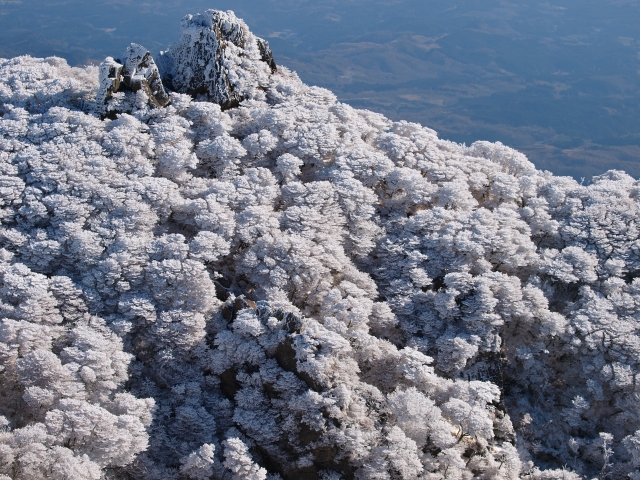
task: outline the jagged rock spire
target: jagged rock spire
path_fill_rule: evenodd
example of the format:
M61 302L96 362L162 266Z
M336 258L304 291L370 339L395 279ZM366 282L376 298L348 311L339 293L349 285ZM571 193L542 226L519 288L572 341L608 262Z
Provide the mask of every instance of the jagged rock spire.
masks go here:
M126 50L123 65L111 57L107 57L100 66L99 73L99 79L100 85L96 100L103 110L112 110L107 107L108 101L112 98L114 93L121 92L136 92L142 89L148 98L148 104L153 107L164 107L170 102L170 98L163 85L158 68L153 58L148 50L140 45L133 43ZM116 111L126 111L127 107L121 106Z
M162 107L168 104L169 100L169 96L164 88L158 68L153 58L148 50L140 45L133 43L127 48L125 58L124 67L122 72L124 85L125 85L134 92L143 89L149 98L149 102L158 107Z
M113 93L118 92L122 78L122 72L123 66L111 57L107 57L99 66L99 89L96 97L96 101L99 106L103 106L113 97Z
M257 91L265 88L270 74L276 71L276 65L267 42L252 34L245 23L230 11L207 10L202 14L188 15L182 19L182 37L166 51L161 53L159 64L165 83L178 92L197 96L201 95L225 108L234 106L244 99L256 97Z

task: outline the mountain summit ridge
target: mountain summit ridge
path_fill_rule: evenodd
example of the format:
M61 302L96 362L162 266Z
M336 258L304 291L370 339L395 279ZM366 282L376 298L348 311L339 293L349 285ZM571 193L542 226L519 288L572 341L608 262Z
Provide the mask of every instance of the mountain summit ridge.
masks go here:
M329 90L306 85L285 66L274 67L269 51L229 11L184 17L182 39L155 61L144 47L131 44L122 63L110 57L100 67L70 68L63 59L20 57L0 61L0 409L0 480L13 479L319 479L576 479L600 477L637 480L640 463L640 409L637 376L640 369L640 183L621 171L610 171L586 185L536 169L523 154L499 143L479 142L467 146L440 139L432 129L341 104Z

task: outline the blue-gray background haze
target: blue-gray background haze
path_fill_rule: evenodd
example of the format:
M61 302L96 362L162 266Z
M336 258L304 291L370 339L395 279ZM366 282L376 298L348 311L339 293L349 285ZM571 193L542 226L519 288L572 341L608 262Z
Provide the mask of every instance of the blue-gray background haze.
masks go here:
M178 38L180 21L185 14L201 12L207 8L230 9L246 21L254 33L270 41L276 61L297 71L305 82L332 89L339 99L357 107L378 111L395 120L403 119L419 122L438 131L441 137L468 144L479 139L501 141L526 153L537 166L558 174L589 178L612 168L623 169L637 178L640 171L640 2L628 0L559 0L554 2L482 0L208 0L170 0L164 1L100 0L86 1L0 0L0 58L24 54L65 57L71 65L100 62L106 55L119 56L130 42L137 42L157 53Z

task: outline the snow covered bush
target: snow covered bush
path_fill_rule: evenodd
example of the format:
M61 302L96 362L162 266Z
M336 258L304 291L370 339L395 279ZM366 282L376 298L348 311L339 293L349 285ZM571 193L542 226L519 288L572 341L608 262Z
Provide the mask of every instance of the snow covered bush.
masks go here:
M20 57L0 63L0 478L303 479L640 478L640 391L637 383L640 361L640 183L622 172L610 171L585 185L538 170L521 154L499 143L477 142L469 147L440 139L433 130L341 104L329 91L303 84L294 73L274 63L268 46L230 12L210 11L183 19L183 36L155 61L143 47L132 44L121 63L109 57L101 67L69 68L63 59Z

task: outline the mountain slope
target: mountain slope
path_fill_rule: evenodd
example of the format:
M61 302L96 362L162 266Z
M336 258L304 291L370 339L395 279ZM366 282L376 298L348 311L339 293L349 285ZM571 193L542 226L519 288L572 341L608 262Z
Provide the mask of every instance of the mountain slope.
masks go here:
M101 67L69 68L63 60L23 57L0 61L1 309L0 344L3 423L0 472L10 478L363 478L630 478L636 478L640 457L640 404L636 383L640 350L638 182L622 172L610 171L587 186L537 170L523 155L498 143L478 142L468 147L439 139L431 129L340 104L328 90L303 85L294 73L275 65L267 45L230 12L209 11L183 19L183 37L154 61L142 46L132 45L122 61L109 57Z

